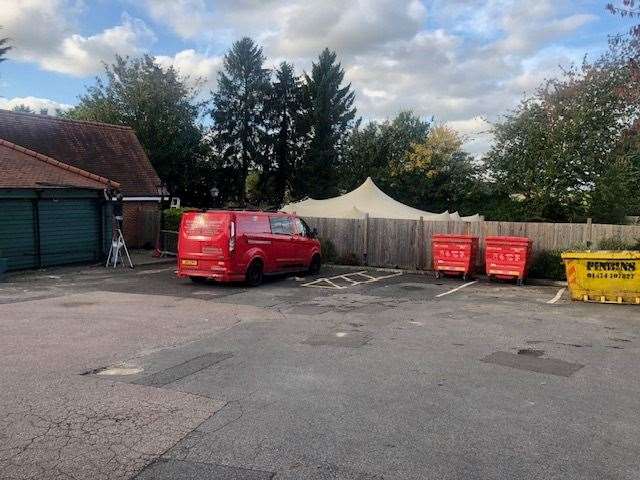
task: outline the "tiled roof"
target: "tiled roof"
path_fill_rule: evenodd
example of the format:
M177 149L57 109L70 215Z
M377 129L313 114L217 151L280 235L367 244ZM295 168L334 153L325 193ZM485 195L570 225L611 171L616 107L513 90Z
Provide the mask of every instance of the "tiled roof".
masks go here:
M50 186L66 186L102 189L106 187L120 188L119 184L108 179L58 161L49 157L4 140L0 138L0 188L34 188Z
M132 129L128 127L102 123L71 120L52 116L0 110L0 138L63 163L119 183L125 196L157 196L160 181L145 152Z

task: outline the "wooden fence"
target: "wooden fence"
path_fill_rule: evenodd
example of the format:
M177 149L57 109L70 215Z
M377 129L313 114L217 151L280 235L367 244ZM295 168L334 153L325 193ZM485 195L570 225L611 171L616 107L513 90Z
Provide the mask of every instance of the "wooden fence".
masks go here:
M457 222L400 220L371 218L355 219L310 218L304 218L312 228L317 228L319 237L331 240L335 246L339 256L355 255L358 260L373 266L412 269L430 269L432 264L431 255L431 236L437 233L467 234L477 236L480 244L479 266L483 263L485 237L494 235L515 236L524 236L533 240L533 252L534 256L542 251L549 250L567 249L578 246L596 248L600 240L607 238L618 238L627 242L634 242L640 238L640 225L614 225L604 224L497 222L484 221L478 222Z

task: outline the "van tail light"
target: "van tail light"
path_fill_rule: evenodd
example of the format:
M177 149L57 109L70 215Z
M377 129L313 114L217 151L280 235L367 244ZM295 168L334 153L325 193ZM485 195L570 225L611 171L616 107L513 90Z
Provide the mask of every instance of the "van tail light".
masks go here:
M230 231L229 248L229 252L233 252L235 250L236 242L236 232L235 223L233 220L230 224Z

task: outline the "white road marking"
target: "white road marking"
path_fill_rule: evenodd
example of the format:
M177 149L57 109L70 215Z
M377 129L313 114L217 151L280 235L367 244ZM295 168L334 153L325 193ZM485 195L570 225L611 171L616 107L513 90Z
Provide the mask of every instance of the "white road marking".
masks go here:
M479 281L475 280L474 281L468 282L464 284L446 292L436 295L436 298L442 297L453 293L459 290L476 283Z
M341 289L345 289L353 286L375 282L385 279L395 277L403 274L403 272L396 272L391 274L378 277L374 277L364 273L366 271L359 271L350 273L320 278L310 282L300 285L304 287ZM351 283L347 286L340 286L331 280L340 280ZM352 277L362 277L367 280L357 280Z
M355 275L359 276L364 277L370 280L374 280L376 277L371 276L364 273L358 272L354 273L348 275L356 276Z
M341 275L340 278L352 284L353 285L357 285L357 284L361 282L359 282L350 278L346 275Z
M559 290L554 297L550 300L545 303L551 304L554 304L561 298L567 288L564 287L560 289Z
M171 270L174 270L175 267L171 266L173 267L169 267L160 269L149 270L137 271L136 274L139 275L155 274Z
M335 283L330 280L332 279L325 279L325 283L326 282L332 286L331 288L341 289L348 288L345 286L340 286Z

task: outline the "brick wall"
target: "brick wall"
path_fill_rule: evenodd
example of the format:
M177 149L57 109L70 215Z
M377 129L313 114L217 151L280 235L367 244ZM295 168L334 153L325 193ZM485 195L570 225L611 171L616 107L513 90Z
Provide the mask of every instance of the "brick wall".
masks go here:
M123 206L124 228L123 234L129 248L139 248L154 247L155 245L160 225L160 214L158 202L132 201L125 201Z

